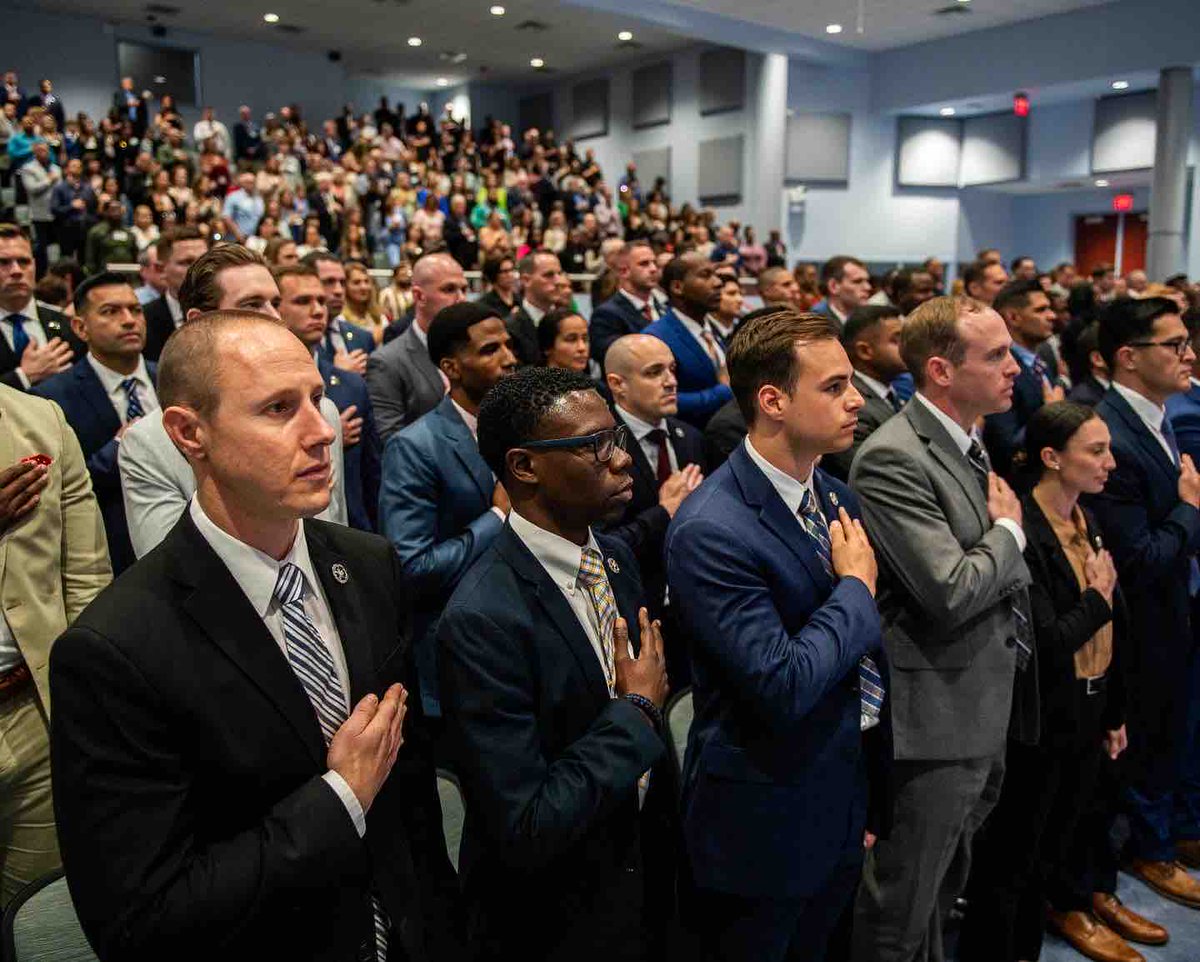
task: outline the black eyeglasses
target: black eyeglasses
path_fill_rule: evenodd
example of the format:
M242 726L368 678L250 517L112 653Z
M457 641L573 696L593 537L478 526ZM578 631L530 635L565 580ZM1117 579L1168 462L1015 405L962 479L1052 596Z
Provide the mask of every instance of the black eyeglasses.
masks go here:
M1179 358L1183 358L1186 354L1190 346L1190 340L1187 338L1175 338L1165 341L1141 341L1129 342L1129 346L1142 347L1157 346L1167 348L1173 351Z
M624 452L627 448L629 431L626 426L622 425L592 434L565 438L529 441L522 443L522 447L534 449L565 449L592 446L596 462L605 463L610 460L615 449L619 448Z

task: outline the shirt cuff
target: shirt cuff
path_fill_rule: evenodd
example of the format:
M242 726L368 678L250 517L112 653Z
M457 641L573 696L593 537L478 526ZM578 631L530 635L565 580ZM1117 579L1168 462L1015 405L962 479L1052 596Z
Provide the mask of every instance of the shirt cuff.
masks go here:
M508 516L500 508L496 506L492 506L490 510L500 519L502 523L506 522Z
M364 837L366 829L365 816L361 805L353 791L341 775L331 770L322 775L323 779L335 792L343 803L354 824L357 833L360 838Z
M24 390L27 391L31 389L32 384L27 374L18 366L15 371L17 377Z
M1026 545L1026 537L1020 525L1014 520L1010 518L1000 518L995 523L996 526L1002 527L1010 532L1017 543L1018 551L1024 552Z

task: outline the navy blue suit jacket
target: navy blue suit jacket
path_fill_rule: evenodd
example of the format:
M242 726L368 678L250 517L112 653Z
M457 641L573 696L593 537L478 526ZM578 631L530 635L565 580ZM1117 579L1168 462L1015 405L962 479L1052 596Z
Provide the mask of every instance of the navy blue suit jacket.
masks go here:
M339 320L338 325L338 330L342 337L348 351L362 350L367 354L373 352L376 346L373 334L365 328L345 320ZM332 366L333 363L333 355L329 348L327 341L323 339L320 343L318 350L320 358Z
M1200 387L1193 382L1187 391L1173 395L1167 399L1166 406L1167 416L1170 420L1180 451L1190 455L1196 464L1200 464Z
M617 339L628 334L641 333L649 322L619 290L611 298L597 306L592 313L589 323L589 334L592 358L603 367L605 355L608 349Z
M1128 730L1131 749L1123 763L1140 773L1142 783L1173 785L1176 769L1174 754L1181 741L1188 698L1189 661L1195 642L1190 616L1191 602L1189 591L1190 561L1200 547L1200 511L1178 499L1178 468L1129 404L1115 389L1110 388L1095 409L1109 427L1116 466L1101 494L1085 498L1097 519L1107 548L1112 552L1130 618L1130 649L1126 672Z
M30 392L55 401L62 409L66 419L78 437L88 467L97 501L103 518L114 575L118 574L136 560L129 537L117 460L118 446L115 436L122 424L101 382L85 355L67 370L35 386ZM147 372L152 382L156 384L156 364L147 361Z
M848 850L861 849L867 806L866 764L863 756L857 664L870 651L879 662L882 624L873 598L863 581L847 578L835 584L825 572L808 534L742 446L680 506L668 532L666 547L668 581L672 599L693 643L695 714L683 770L683 830L695 882L699 887L754 898L803 898L818 892ZM826 518L835 518L839 505L858 518L860 506L848 487L816 469L815 492Z
M1012 404L1009 410L986 416L983 430L983 440L996 473L1007 480L1011 480L1015 472L1014 459L1018 452L1024 451L1025 428L1032 415L1043 406L1044 402L1042 379L1012 351L1012 355L1021 368L1014 381Z
M356 407L356 416L363 418L361 440L353 446L343 446L344 485L350 526L372 532L377 531L377 521L381 467L381 447L365 378L355 373L337 369L318 357L318 367L326 386L326 394L334 403L340 413L352 405Z
M413 596L413 635L425 714L440 717L435 630L445 604L462 576L499 534L505 523L491 510L495 481L471 433L455 409L452 400L447 396L431 411L388 439L384 449L379 512L380 527L399 557L403 574Z
M645 327L642 333L657 337L669 346L674 356L677 366L679 417L702 429L711 416L733 396L729 386L718 381L717 372L709 355L685 327L672 310L668 310L659 320Z

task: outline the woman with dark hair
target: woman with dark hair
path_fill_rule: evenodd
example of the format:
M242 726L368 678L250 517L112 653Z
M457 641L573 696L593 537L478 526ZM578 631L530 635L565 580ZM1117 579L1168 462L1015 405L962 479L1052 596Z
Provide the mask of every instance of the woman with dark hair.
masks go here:
M977 962L1012 962L1038 959L1047 917L1052 928L1085 956L1116 962L1137 962L1143 958L1124 939L1160 944L1168 940L1166 931L1127 909L1115 896L1116 861L1107 839L1115 808L1109 768L1126 746L1121 662L1125 645L1125 616L1112 558L1103 547L1094 518L1079 503L1080 496L1100 493L1115 465L1107 425L1090 407L1064 401L1045 405L1034 414L1026 427L1026 452L1036 483L1022 502L1033 632L1035 638L1041 733L1036 747L1009 741L1001 799L975 843L969 905L960 940L959 956Z
M575 311L565 308L556 308L546 313L537 327L539 345L545 366L572 370L581 373L588 373L589 349L588 323Z

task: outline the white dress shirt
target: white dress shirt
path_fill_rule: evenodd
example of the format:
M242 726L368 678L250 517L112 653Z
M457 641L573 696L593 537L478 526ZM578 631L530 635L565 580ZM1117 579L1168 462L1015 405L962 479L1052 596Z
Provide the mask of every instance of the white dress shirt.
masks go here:
M176 329L181 326L184 320L184 316L180 302L169 291L165 293L166 302L173 322Z
M805 495L812 488L812 470L804 481L797 480L771 463L756 450L748 437L744 442L746 451L753 462L765 475L788 509L801 525L799 511Z
M521 306L533 321L535 328L539 326L546 312L532 304L528 299L522 299Z
M700 323L676 309L675 315L704 351L705 355L711 357L709 342L704 338L705 327ZM714 337L712 343L712 347L716 352L717 360L713 367L718 368L724 364L725 360L724 351Z
M956 422L918 391L913 396L926 407L943 426L950 435L955 444L965 459L972 440L978 441L982 450L982 441L973 433L969 434ZM1026 545L1026 536L1019 523L1010 518L1000 518L993 523L1007 530L1016 540L1019 550L1023 552Z
M31 343L40 347L46 345L48 338L40 321L35 300L31 298L28 304L23 308L15 312L0 310L0 329L10 349L15 353L14 342L14 327L10 319L13 313L21 314L25 319L22 326ZM20 358L18 358L17 376L23 388L27 390L32 386L26 374L19 367Z
M619 405L615 406L621 418L625 421L645 456L653 473L657 471L658 457L658 445L648 437L650 432L656 429L661 429L667 434L666 445L671 472L675 474L679 469L678 461L672 444L669 439L669 429L665 418L661 418L657 424L651 424L635 416Z
M652 297L648 302L639 298L634 294L623 288L618 288L619 293L624 296L637 311L644 316L644 311L647 303L649 303L652 320L657 320L661 313L658 308L658 304Z
M154 386L149 377L144 358L139 357L138 366L133 375L123 375L108 368L89 352L86 358L100 381L123 426L127 421L128 397L123 386L124 381L130 376L137 381L137 395L144 413L159 409L159 404Z
M281 654L287 660L287 651L281 607L274 595L282 565L290 563L299 568L305 579L303 608L331 655L341 690L343 705L348 716L351 708L349 675L341 640L329 604L314 570L308 551L302 522L297 523L297 533L289 553L280 561L233 537L208 518L197 498L193 497L188 512L201 535L225 565L279 647ZM331 770L322 775L344 804L360 837L366 833L365 814L357 798L342 776Z
M1112 386L1129 404L1138 417L1142 421L1172 462L1175 463L1175 456L1162 431L1162 427L1165 416L1165 408L1160 407L1138 392L1119 383L1113 382Z

